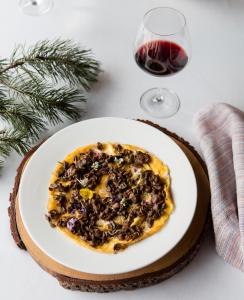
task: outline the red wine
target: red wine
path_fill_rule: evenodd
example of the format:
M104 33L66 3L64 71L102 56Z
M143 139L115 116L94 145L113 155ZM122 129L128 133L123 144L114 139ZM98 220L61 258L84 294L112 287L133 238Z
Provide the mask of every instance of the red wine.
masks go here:
M135 55L135 59L137 63L143 70L148 72L154 75L161 76L170 75L180 71L184 68L188 61L188 57L184 49L175 43L170 41L154 40L141 46L138 50Z

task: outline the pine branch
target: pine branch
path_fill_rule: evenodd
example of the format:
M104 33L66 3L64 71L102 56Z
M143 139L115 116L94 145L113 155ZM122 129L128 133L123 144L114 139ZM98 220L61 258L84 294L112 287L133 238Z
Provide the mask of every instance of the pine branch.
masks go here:
M37 140L41 132L46 129L46 125L49 123L53 125L63 121L63 117L72 120L76 120L80 117L81 109L77 108L77 103L87 100L82 91L89 90L92 84L97 81L98 74L100 73L100 64L93 57L90 50L86 50L69 40L63 41L58 39L51 42L47 40L36 43L35 45L26 50L25 46L17 46L9 60L5 59L0 59L0 119L6 128L0 131L0 168L3 163L3 159L9 155L13 149L20 154L25 153L32 143Z
M72 85L80 84L84 89L89 90L91 86L91 84L97 81L97 76L100 71L100 64L93 58L90 50L82 49L69 40L63 41L58 39L52 42L47 40L39 42L27 51L22 47L17 48L10 60L10 65L1 70L0 73L9 71L12 69L17 69L25 66L25 70L32 71L33 69L42 77L51 77L56 82L62 80ZM16 57L21 54L22 58L17 59Z
M80 92L75 89L67 87L62 87L54 89L50 87L42 90L42 86L39 86L39 97L32 97L30 98L31 102L30 105L35 109L39 109L39 114L47 118L52 125L62 122L62 116L70 120L78 120L80 116L81 110L82 109L78 109L76 105L78 102L85 101L85 99L80 93Z
M0 155L2 158L8 156L12 150L14 150L19 154L24 154L29 148L28 140L27 135L25 132L20 132L17 130L13 130L5 129L1 131L0 132Z
M14 99L9 99L0 97L0 118L6 122L16 130L24 132L29 135L27 136L34 139L38 137L40 132L46 128L45 124L47 123L42 119L40 118L36 112L27 105L23 103L15 103Z
M84 97L80 91L74 88L70 87L65 87L54 88L49 84L42 80L36 77L35 80L31 80L22 75L23 76L13 77L10 81L6 80L1 82L6 86L8 86L9 90L12 92L14 97L18 97L27 106L31 107L32 110L37 112L40 117L45 117L53 125L58 123L62 121L62 117L65 117L71 120L76 120L79 118L81 110L76 107L77 102L85 101Z

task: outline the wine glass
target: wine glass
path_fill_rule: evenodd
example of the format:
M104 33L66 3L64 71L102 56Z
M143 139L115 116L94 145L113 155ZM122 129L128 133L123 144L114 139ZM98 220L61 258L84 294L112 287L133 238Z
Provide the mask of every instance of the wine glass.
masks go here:
M142 23L137 35L134 48L134 57L137 64L140 68L148 73L158 77L170 76L182 70L188 62L191 54L190 51L190 41L185 16L180 12L174 8L166 7L157 7L150 10L144 15ZM160 117L165 118L174 115L178 110L180 106L180 100L176 93L166 88L157 87L148 90L141 95L140 104L142 109L153 117Z
M19 5L23 12L28 15L36 16L41 15L46 13L52 8L53 4L53 0L20 0L19 3Z

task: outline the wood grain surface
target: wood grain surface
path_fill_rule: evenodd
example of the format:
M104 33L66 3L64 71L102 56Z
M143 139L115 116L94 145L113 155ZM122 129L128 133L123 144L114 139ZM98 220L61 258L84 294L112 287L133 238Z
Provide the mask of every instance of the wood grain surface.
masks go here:
M24 226L19 212L18 191L19 184L23 170L30 157L38 147L33 148L25 157L17 171L14 188L10 198L10 204L9 211L11 231L16 244L22 249L26 249L35 261L46 271L58 279L61 286L68 289L95 292L106 292L115 291L123 289L133 289L148 286L162 281L172 276L181 270L191 261L198 251L200 246L209 213L210 189L206 167L200 156L190 144L175 134L148 121L141 121L157 128L172 137L185 153L190 161L196 175L198 194L196 211L192 222L188 230L180 242L166 255L157 261L143 268L127 273L112 275L98 275L80 272L66 267L60 264L43 253L31 239Z

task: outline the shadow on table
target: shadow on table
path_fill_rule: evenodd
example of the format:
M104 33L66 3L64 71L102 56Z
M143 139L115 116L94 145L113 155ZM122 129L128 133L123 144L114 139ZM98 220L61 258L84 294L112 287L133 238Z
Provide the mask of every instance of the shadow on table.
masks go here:
M109 87L112 83L112 79L109 73L104 71L99 75L98 82L97 82L93 85L91 90L87 95L86 111L85 118L98 117L104 116L107 115L107 111L109 111L109 107L111 107L111 98L112 98L109 93L110 92L104 92L104 90L106 91L110 91Z
M109 73L105 71L102 71L99 76L98 79L98 81L93 85L92 90L94 93L98 93L104 89L107 89L111 82L111 79ZM101 68L103 68L102 65Z

